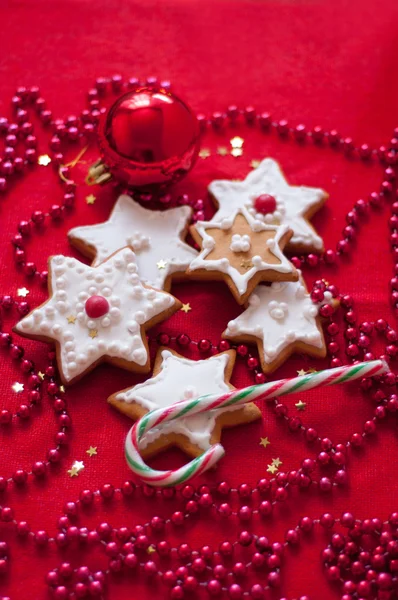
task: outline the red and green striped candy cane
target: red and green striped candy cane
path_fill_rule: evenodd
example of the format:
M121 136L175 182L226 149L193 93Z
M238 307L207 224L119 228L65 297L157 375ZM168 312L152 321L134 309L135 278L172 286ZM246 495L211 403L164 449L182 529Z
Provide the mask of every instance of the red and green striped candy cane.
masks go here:
M255 401L270 400L276 397L304 391L318 387L334 385L349 382L359 378L380 375L389 371L388 364L382 360L375 360L321 371L294 378L250 386L239 390L234 390L221 395L214 394L204 395L195 399L176 403L166 408L159 408L148 413L133 425L127 436L125 446L126 459L131 470L146 483L153 486L166 487L182 484L199 475L216 464L225 454L224 449L219 443L212 446L202 454L185 465L175 470L161 471L150 468L143 460L140 454L140 442L144 436L150 429L160 427L163 423L177 419L184 418L208 411L241 405Z

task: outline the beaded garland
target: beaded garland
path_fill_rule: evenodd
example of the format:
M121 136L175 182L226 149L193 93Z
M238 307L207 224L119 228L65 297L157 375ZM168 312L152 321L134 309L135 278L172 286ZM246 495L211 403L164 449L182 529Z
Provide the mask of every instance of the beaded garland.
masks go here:
M24 348L2 329L0 335L0 344L12 359L16 359L26 379L26 397L15 414L4 408L0 410L0 427L11 427L17 420L31 420L44 395L51 398L59 429L53 446L44 459L35 461L30 470L16 469L11 476L0 476L0 519L4 527L13 528L16 536L40 548L51 546L60 549L77 542L82 545L88 541L103 551L108 559L108 568L94 571L85 566L75 567L64 561L47 573L46 581L55 600L105 595L105 581L120 571L137 570L168 588L170 597L176 599L188 597L196 590L203 590L211 597L248 598L259 599L280 586L283 555L296 548L309 532L326 531L330 539L321 557L328 579L338 585L345 600L354 596L389 598L395 580L398 539L398 513L393 513L385 522L376 517L358 521L350 512L335 518L328 513L315 518L303 516L297 525L287 530L283 541L271 543L267 537L257 535L246 525L254 515L264 518L273 514L277 505L289 501L292 489L314 488L325 494L346 484L348 456L369 439L381 421L398 411L395 374L389 373L380 380L362 380L359 386L377 401L373 417L364 423L363 431L355 433L344 443L335 443L289 414L285 404L275 399L274 411L292 433L299 433L319 451L316 459L305 458L297 470L262 479L253 487L245 483L233 489L224 480L213 487L186 485L178 489L160 490L126 481L117 489L106 483L97 491L83 490L78 500L67 502L58 523L58 533L52 537L44 530L32 531L26 522L17 518L12 507L5 503L4 491L8 491L11 500L14 489L27 485L33 480L51 476L53 466L61 461L61 448L67 445L71 420L67 410L66 395L59 387L54 352L49 352L43 383L33 362L25 356ZM341 256L351 251L351 240L358 234L361 216L391 200L390 239L394 261L398 261L398 200L395 187L398 143L398 128L394 131L393 138L385 147L373 148L366 144L356 146L351 138L342 138L336 130L326 131L319 127L309 130L302 124L293 127L285 120L275 121L269 113L259 113L251 106L243 110L231 105L226 111L198 117L203 131L208 127L220 130L240 121L298 142L332 146L353 159L380 162L384 170L381 188L364 200L358 200L347 214L343 235L335 250L329 249L319 256L313 254L292 257L296 268L334 264ZM49 145L53 164L58 168L65 162L60 146L93 135L101 109L101 98L111 88L116 94L139 83L135 78L125 83L119 75L109 79L99 78L88 94L88 107L77 117L54 119L37 87L18 89L12 101L15 123L0 117L0 133L6 142L1 164L0 192L4 193L37 162L37 140L28 114L33 107L43 125L53 130ZM382 335L385 341L385 357L396 357L398 334L383 318L357 324L353 297L339 293L336 287L318 279L311 292L312 301L321 303L326 291L339 298L344 316L345 351L349 361L374 358L371 348L373 335ZM105 521L91 530L74 522L82 507L96 502L155 496L159 502L174 498L182 507L165 518L154 516L141 526L114 528ZM27 258L26 239L46 224L62 220L74 206L76 187L68 167L61 167L63 200L46 211L35 211L30 218L20 222L13 240L16 266L31 280L45 283L48 275ZM202 547L195 550L185 543L173 546L165 539L171 530L207 513L214 522L227 519L239 523L239 532L233 542L222 542L218 548ZM195 346L201 352L227 350L231 345L224 339L214 346L209 340L192 341L185 332L172 337L163 332L153 341L162 345L174 343L179 347ZM328 351L332 368L340 365L338 336L340 329L328 304L318 310L327 321ZM241 343L236 350L258 383L265 381L256 357L249 354L248 347ZM0 308L5 314L15 308L19 317L29 313L29 302L3 295ZM0 575L7 572L10 559L8 544L0 540ZM203 201L193 202L185 195L177 199L177 204L193 204L195 220L203 220ZM392 302L398 310L398 269L396 265L390 284ZM242 579L249 570L254 573L259 569L266 576L249 585ZM316 478L314 468L327 466L334 466L334 474ZM170 567L164 561L171 555L179 565ZM166 205L175 202L169 194L159 200ZM233 509L235 497L244 502L237 510ZM157 559L152 559L146 552L155 547ZM370 535L374 543L372 551L365 545ZM140 193L137 197L143 203L151 198ZM17 155L17 146L24 146L24 156ZM157 531L165 538L159 542L155 535ZM148 85L156 85L156 80L148 79ZM299 600L308 600L309 596L301 596Z

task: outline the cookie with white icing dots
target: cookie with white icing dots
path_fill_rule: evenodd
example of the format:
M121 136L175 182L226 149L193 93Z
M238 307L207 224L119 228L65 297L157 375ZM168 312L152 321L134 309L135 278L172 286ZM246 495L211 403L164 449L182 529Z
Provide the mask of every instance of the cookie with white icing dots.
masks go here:
M271 373L281 365L291 354L298 352L321 358L326 356L326 347L317 307L312 301L300 273L300 279L296 282L279 282L273 283L269 286L262 285L257 287L249 299L246 310L235 319L229 322L227 328L223 333L223 337L239 343L256 343L258 348L262 368L265 373ZM325 302L331 302L332 298L330 292L325 292Z
M223 218L221 222L199 222L191 228L191 235L202 249L200 253L190 264L189 271L194 278L206 280L225 280L236 300L240 305L245 302L253 290L260 282L281 281L294 281L298 279L297 271L284 255L282 250L291 238L292 232L286 225L267 224L239 211L234 216Z
M172 279L183 279L190 263L197 255L197 251L184 242L188 224L191 214L191 208L187 206L177 207L163 211L149 210L144 208L127 195L121 195L118 199L108 220L102 223L94 225L77 227L69 231L68 236L71 243L85 255L94 260L93 266L97 266L122 247L129 246L136 254L139 275L143 282L157 289L170 290Z
M24 317L14 328L16 332L25 337L56 343L56 354L61 378L64 383L70 383L80 378L104 360L131 371L148 373L150 369L150 360L145 330L168 317L181 307L181 303L170 294L146 286L140 281L134 252L128 248L124 248L97 267L90 267L71 257L55 256L49 258L49 300Z
M108 399L109 404L136 421L154 408L165 407L177 402L213 393L221 394L235 388L229 383L236 356L235 351L231 350L197 361L187 359L168 349L160 348L155 361L153 376L145 382L111 395ZM222 428L251 422L261 417L261 412L252 402L241 407L212 411L165 423L161 428L153 429L144 436L142 454L145 458L171 446L177 446L191 456L197 456L220 440Z
M278 163L270 158L265 158L258 167L252 170L243 181L217 180L210 183L208 189L217 206L217 211L210 222L218 223L227 218L233 218L239 210L243 210L256 218L266 223L276 223L286 225L293 231L293 235L287 247L288 252L320 252L324 250L323 240L317 233L309 221L321 207L329 196L323 189L304 186L290 186L284 176Z

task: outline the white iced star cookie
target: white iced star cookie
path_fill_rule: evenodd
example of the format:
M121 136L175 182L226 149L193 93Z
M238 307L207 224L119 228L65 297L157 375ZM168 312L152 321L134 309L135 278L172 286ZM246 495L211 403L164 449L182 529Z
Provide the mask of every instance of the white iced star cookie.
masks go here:
M200 253L191 263L189 271L193 278L208 280L225 280L236 300L239 304L243 304L257 285L261 282L278 281L292 281L297 280L298 276L296 269L283 254L283 249L290 239L292 233L286 225L270 225L257 220L247 214L238 211L232 218L224 218L220 223L206 222L199 222L191 228L191 235L202 249Z
M139 275L143 282L157 289L170 290L172 277L182 278L192 259L197 256L197 252L187 244L183 240L187 231L187 225L192 211L187 205L163 211L148 210L144 208L127 195L120 195L108 220L96 225L77 227L69 231L68 237L72 245L79 249L82 253L90 258L94 258L93 266L96 266L122 247L129 246L136 254ZM158 268L160 262L164 267Z
M269 286L262 285L257 287L249 299L247 309L235 319L229 322L223 336L239 343L257 343L262 368L265 373L270 373L277 369L293 352L301 352L320 358L326 356L326 348L317 308L306 289L304 281L301 276L298 282L281 282L273 283ZM329 303L332 299L330 292L325 292L325 301Z
M187 359L168 349L159 349L155 362L153 376L143 383L116 393L108 398L108 402L132 419L137 420L149 411L161 407L165 407L177 402L206 394L227 392L233 388L229 382L236 356L233 349L203 360L196 361ZM259 409L252 403L236 408L210 412L170 422L147 433L143 440L143 456L147 457L171 446L177 446L192 456L198 456L211 445L219 441L222 428L250 422L261 417Z
M135 254L128 248L124 248L97 267L90 267L71 257L55 256L49 258L49 300L24 317L15 327L15 331L23 336L44 341L55 341L57 360L62 381L67 384L77 380L100 363L106 361L131 371L146 372L150 371L150 361L145 330L174 313L181 307L181 303L171 295L143 285L137 273Z
M269 223L276 223L285 224L293 231L293 235L287 247L288 251L300 252L323 251L324 247L322 238L316 233L309 220L323 204L329 195L323 189L304 186L290 186L286 180L277 162L270 158L265 158L258 167L252 170L243 181L239 182L227 180L216 180L210 183L208 189L218 208L210 222L217 223L226 218L233 218L239 210L244 210L257 219Z

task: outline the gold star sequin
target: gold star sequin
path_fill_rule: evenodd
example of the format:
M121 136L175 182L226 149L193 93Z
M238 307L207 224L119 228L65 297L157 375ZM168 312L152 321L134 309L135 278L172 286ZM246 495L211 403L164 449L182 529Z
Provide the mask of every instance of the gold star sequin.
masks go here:
M268 473L275 474L275 473L278 469L275 465L271 464L269 466L268 464L267 471Z
M204 159L208 158L211 154L209 149L205 148L202 148L199 152L198 156L203 159Z
M89 194L91 195L86 196L86 202L88 205L92 205L94 204L96 200L96 196L93 194Z
M250 161L250 167L254 169L258 167L259 167L259 166L261 162L260 160L254 159Z
M17 382L16 382L11 386L12 388L12 389L15 393L19 393L23 391L24 389L24 384Z
M232 148L231 153L231 155L235 157L238 157L242 156L243 152L243 149L241 148Z
M59 390L61 393L65 393L65 387L62 385L60 385Z
M244 139L238 136L236 136L230 140L230 145L231 143L232 148L242 148L244 141Z
M192 310L191 305L190 307L190 303L185 303L187 304L182 304L182 306L180 310L184 312L185 313L187 313Z
M67 471L70 477L77 477L79 473L79 471L74 467L73 467Z
M72 466L72 469L76 469L78 472L82 471L85 467L84 462L82 461L75 461Z
M315 368L311 367L308 371L308 373L313 374L313 373L317 373L318 372Z
M271 443L268 438L269 437L264 437L266 438L260 438L260 440L259 444L265 448Z
M38 374L39 377L41 381L43 381L45 377L45 374L43 372L39 371Z
M221 146L217 148L217 154L221 156L226 156L228 154L228 150L225 146Z
M161 260L157 262L157 267L159 270L164 269L165 269L167 265L167 261L166 261L162 259Z
M95 329L89 329L89 334L90 338L94 339L95 338L98 336L98 331Z
M297 375L299 376L303 376L307 374L307 371L303 369L299 369L301 370L297 370Z
M67 317L67 320L68 324L75 324L77 317L73 315L71 315Z
M70 476L71 477L77 477L80 473L85 467L83 462L81 461L75 461L72 465L72 466L67 472Z
M17 296L20 297L26 297L30 292L27 288L23 287L24 288L19 288L17 291Z
M304 411L306 407L306 403L300 400L299 402L295 403L295 406L298 411Z
M251 260L242 260L240 264L240 266L246 269L250 269L253 266Z
M90 448L85 452L91 457L97 454L97 447L90 446Z
M277 467L278 469L281 464L282 466L282 462L279 457L278 458L272 459L272 465Z
M39 166L47 166L51 163L51 159L49 155L48 154L44 154L39 156L37 161Z
M152 545L150 545L147 549L147 553L151 555L152 554L156 552L156 548Z

